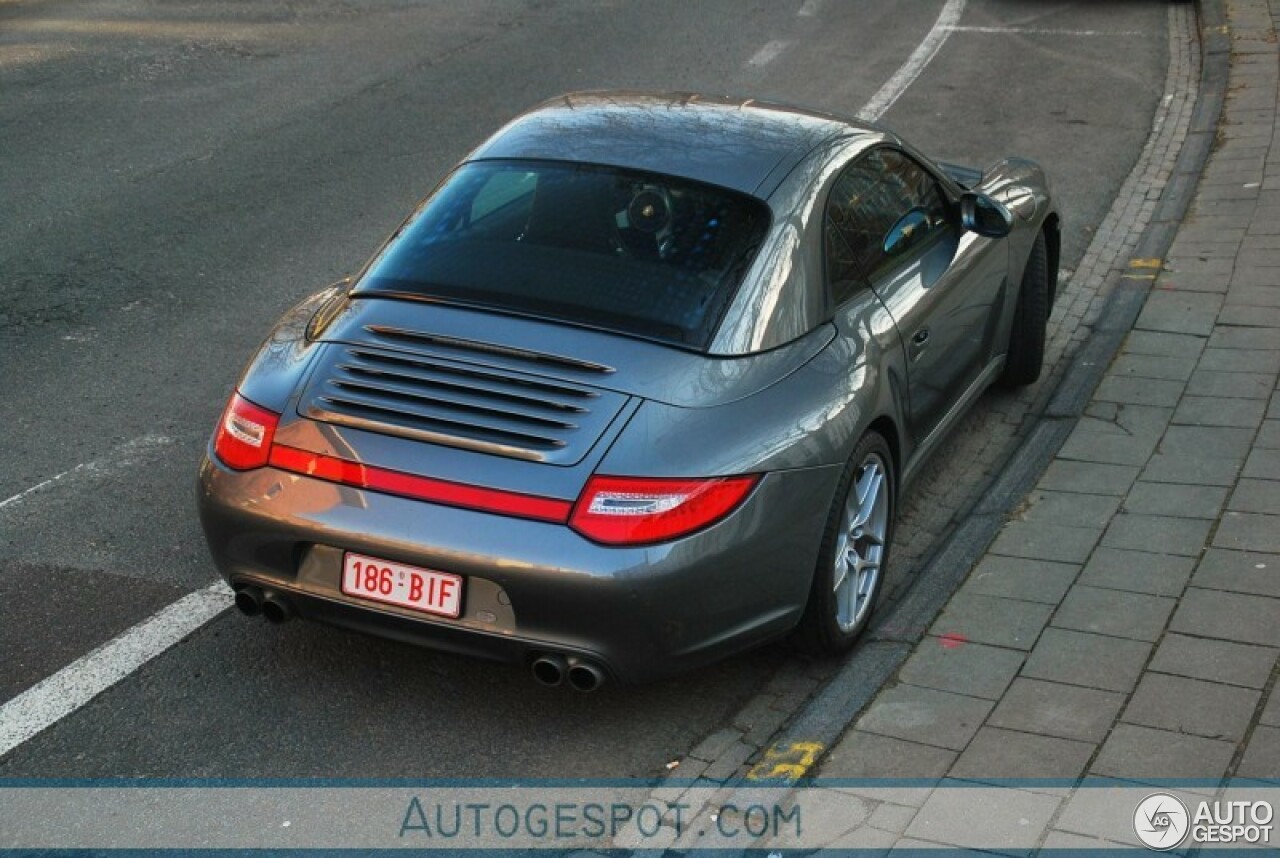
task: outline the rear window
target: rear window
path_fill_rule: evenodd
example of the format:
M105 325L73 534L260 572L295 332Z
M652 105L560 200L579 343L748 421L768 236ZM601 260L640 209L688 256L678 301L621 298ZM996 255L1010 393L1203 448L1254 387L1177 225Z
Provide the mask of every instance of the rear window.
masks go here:
M391 294L432 299L566 321L695 348L706 348L723 312L754 257L770 221L767 206L757 199L724 189L660 175L593 166L552 162L490 161L463 165L436 191L374 261L356 291L363 294Z

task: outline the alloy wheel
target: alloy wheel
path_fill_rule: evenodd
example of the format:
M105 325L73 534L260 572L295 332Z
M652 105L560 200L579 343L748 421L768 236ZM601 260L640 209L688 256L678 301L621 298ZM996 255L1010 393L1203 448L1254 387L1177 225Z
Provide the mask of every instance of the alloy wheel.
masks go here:
M886 464L878 453L870 453L860 466L846 501L834 557L834 584L836 619L841 631L847 633L858 627L869 613L881 574L889 524L889 490Z

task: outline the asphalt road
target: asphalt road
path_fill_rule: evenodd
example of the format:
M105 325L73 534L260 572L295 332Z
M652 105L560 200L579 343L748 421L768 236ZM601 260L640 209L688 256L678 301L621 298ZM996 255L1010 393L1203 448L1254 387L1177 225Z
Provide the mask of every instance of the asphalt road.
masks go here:
M357 267L453 162L518 110L560 92L581 88L638 87L749 94L854 114L909 57L933 24L944 1L610 2L310 3L9 1L0 6L0 488L0 701L11 697L213 577L191 503L196 461L237 372L279 311ZM660 685L583 695L542 689L516 669L467 661L306 624L269 627L228 612L64 720L0 759L0 776L639 776L655 774L733 712L791 653L777 645ZM883 119L929 153L978 166L1010 153L1048 164L1067 216L1063 266L1072 268L1143 146L1165 81L1167 9L1162 2L970 0L957 31Z

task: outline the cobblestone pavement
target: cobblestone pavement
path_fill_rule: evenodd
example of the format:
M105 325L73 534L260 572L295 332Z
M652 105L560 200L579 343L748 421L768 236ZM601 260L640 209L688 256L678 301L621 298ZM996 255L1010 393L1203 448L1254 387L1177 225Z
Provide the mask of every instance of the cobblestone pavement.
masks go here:
M1232 39L1230 85L1216 149L1137 323L1076 426L1047 471L907 661L820 765L819 776L832 778L951 777L964 779L1113 777L1134 780L1165 778L1276 778L1280 773L1280 692L1275 692L1280 651L1280 162L1277 104L1279 0L1228 0L1226 7ZM964 844L966 835L936 812L926 793L914 806L884 807L878 832L851 833L845 845L893 842L904 845ZM1077 805L1091 800L1087 790L1062 798L1039 821L1042 846L1097 846Z

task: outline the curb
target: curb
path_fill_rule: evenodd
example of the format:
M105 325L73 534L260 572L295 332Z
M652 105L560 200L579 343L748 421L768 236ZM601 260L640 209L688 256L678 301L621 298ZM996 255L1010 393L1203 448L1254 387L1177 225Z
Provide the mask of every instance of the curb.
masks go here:
M810 765L799 772L794 764L798 749L811 749L816 742L824 752L806 755L815 766L905 661L932 622L994 540L1009 514L1033 487L1066 440L1139 315L1153 285L1150 279L1124 279L1119 270L1112 270L1113 288L1090 335L1078 348L1045 407L1006 464L980 494L981 500L966 514L918 574L916 583L880 620L823 689L812 698L773 743L747 777L755 782L793 783L806 775ZM1221 0L1198 0L1201 71L1199 87L1188 130L1153 217L1138 240L1135 257L1163 259L1185 217L1215 141L1228 83L1230 41Z

